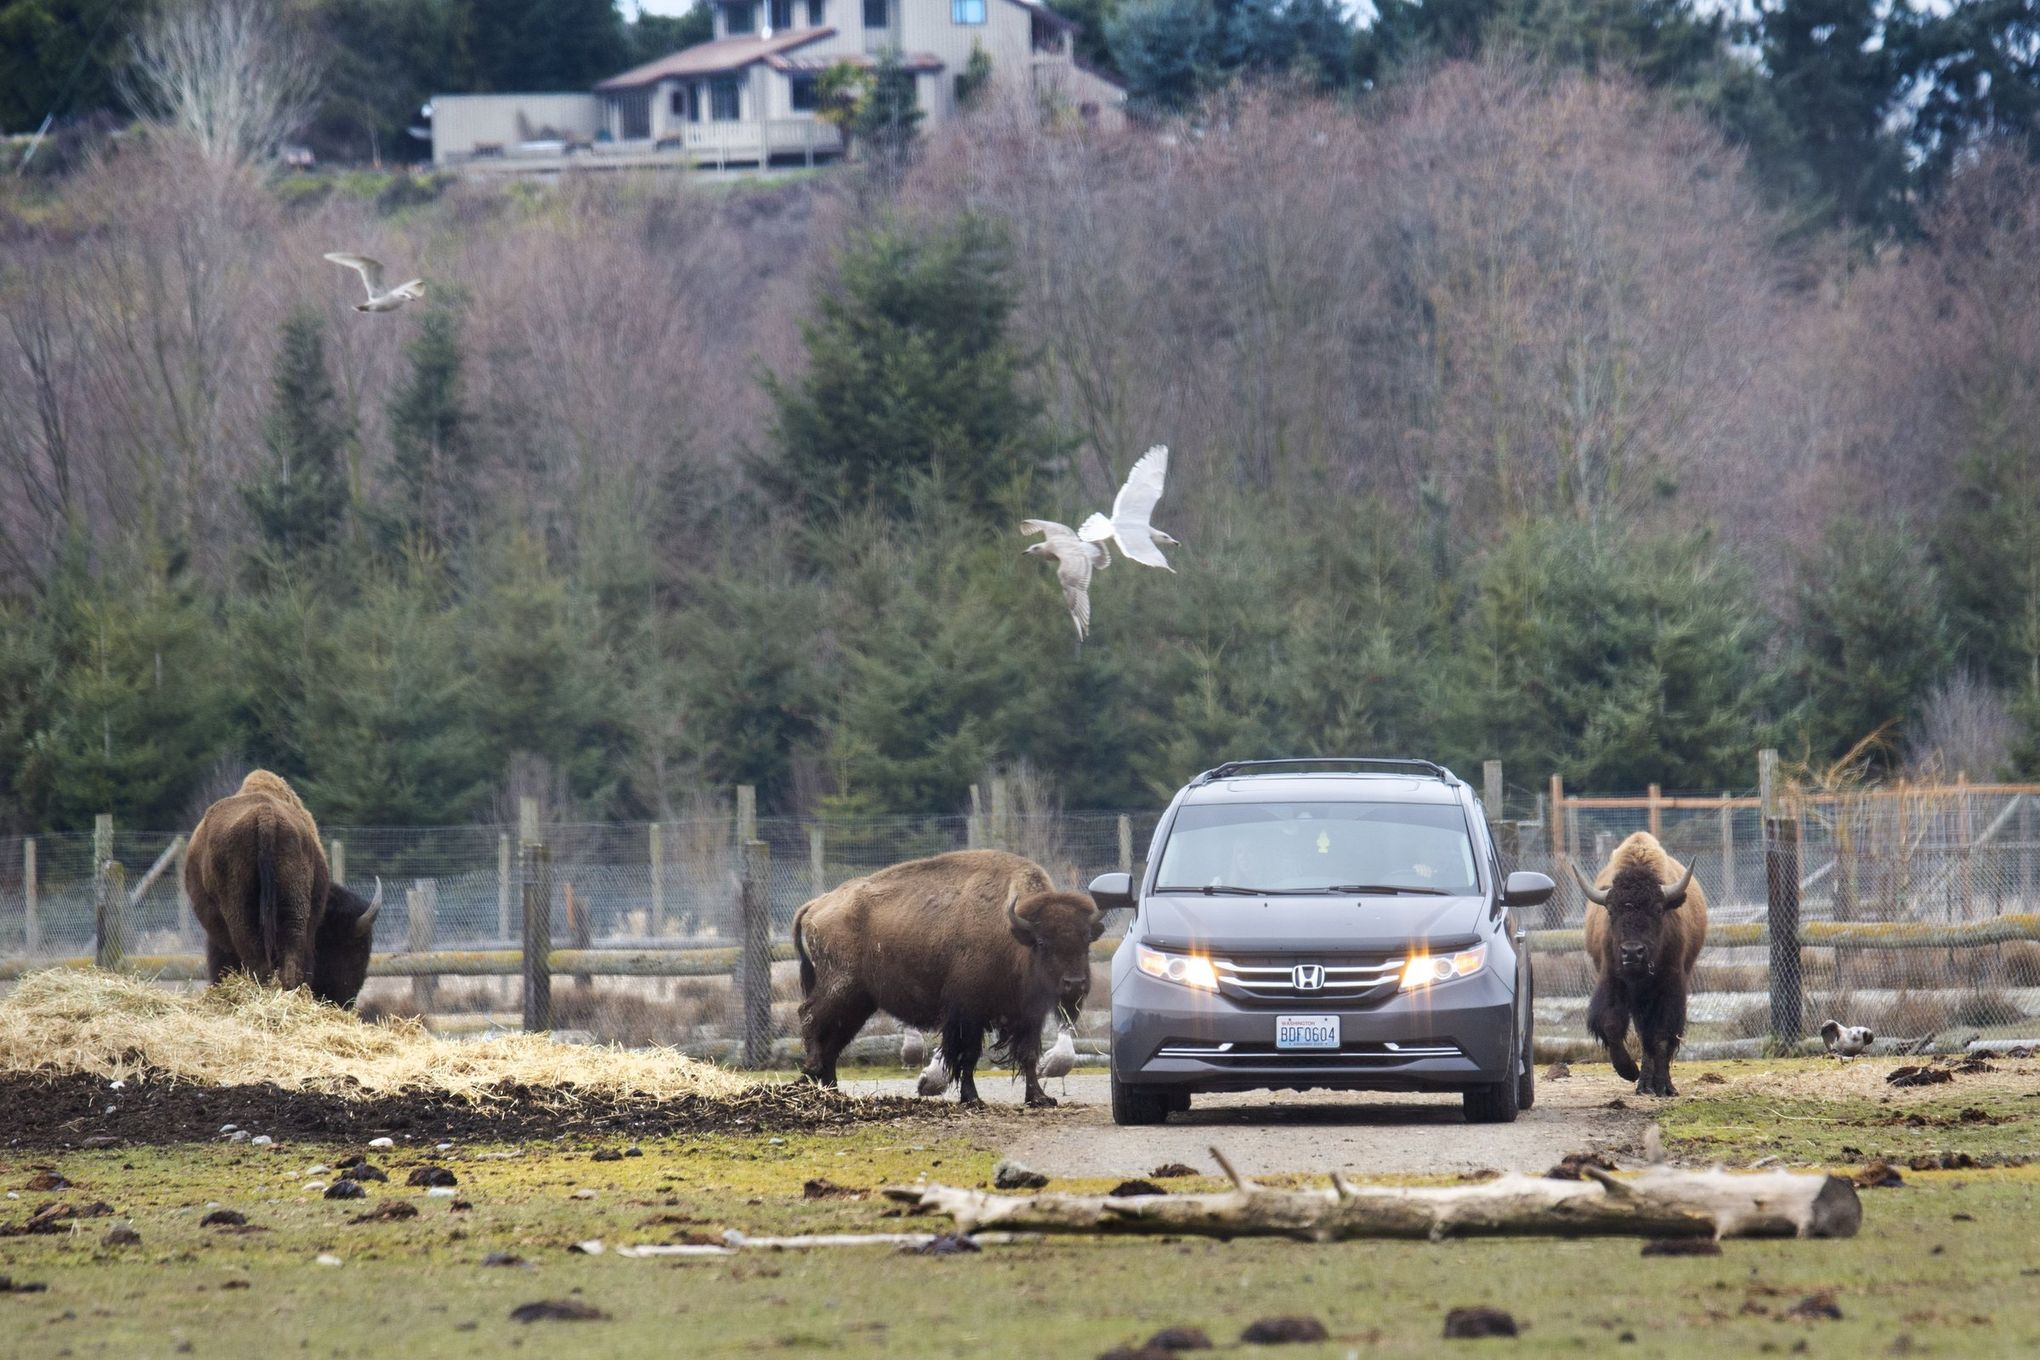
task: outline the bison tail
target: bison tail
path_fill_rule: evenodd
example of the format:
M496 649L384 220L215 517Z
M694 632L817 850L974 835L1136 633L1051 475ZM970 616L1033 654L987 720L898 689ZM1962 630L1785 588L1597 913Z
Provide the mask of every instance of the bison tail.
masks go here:
M277 846L276 819L266 814L256 816L256 861L258 884L257 922L266 976L274 973L280 960Z
M793 924L793 942L798 961L799 979L803 998L810 996L814 989L817 977L815 966L805 946L800 916L796 914Z

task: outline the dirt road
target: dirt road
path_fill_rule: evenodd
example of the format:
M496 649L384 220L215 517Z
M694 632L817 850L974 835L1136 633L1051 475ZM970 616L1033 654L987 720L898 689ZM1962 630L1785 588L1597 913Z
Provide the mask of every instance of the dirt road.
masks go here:
M1487 1169L1541 1172L1574 1151L1628 1152L1637 1145L1655 1103L1604 1069L1539 1083L1536 1106L1510 1125L1467 1125L1457 1097L1314 1092L1224 1094L1198 1097L1193 1110L1158 1127L1120 1128L1111 1123L1106 1076L1084 1072L1070 1078L1065 1107L1019 1124L1007 1116L988 1123L988 1131L1007 1155L1053 1175L1089 1177L1144 1175L1165 1162L1181 1162L1216 1174L1208 1149L1215 1144L1246 1174L1347 1170L1359 1175L1446 1174ZM980 1091L994 1104L1018 1103L1018 1084L980 1074ZM912 1095L912 1080L848 1082L845 1088L865 1094Z

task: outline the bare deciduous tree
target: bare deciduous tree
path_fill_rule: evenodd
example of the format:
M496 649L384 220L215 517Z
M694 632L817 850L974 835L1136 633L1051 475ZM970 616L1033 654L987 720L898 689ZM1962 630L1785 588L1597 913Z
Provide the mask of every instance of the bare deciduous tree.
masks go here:
M180 0L157 10L134 39L129 66L121 77L123 92L138 113L154 117L192 139L208 163L232 166L267 160L310 119L319 97L323 69L305 35L292 24L284 7L269 0Z

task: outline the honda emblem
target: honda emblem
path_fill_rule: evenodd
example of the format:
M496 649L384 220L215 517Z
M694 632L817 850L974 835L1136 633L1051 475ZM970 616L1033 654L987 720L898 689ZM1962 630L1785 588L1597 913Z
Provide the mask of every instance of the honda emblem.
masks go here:
M1302 964L1294 967L1292 977L1294 989L1298 991L1319 991L1324 985L1324 966L1317 964Z

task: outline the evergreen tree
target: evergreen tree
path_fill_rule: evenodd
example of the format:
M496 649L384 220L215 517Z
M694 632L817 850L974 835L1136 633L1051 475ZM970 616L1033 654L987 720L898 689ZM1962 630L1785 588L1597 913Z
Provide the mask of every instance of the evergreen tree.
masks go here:
M437 306L426 311L417 335L405 346L410 369L390 408L391 472L397 489L396 504L387 517L399 536L442 551L469 536L478 508L474 449L463 404L463 363L458 320L451 311Z
M1954 658L1940 575L1932 566L1921 543L1904 522L1873 524L1852 521L1835 525L1820 552L1802 568L1797 624L1801 691L1808 705L1806 734L1814 757L1839 756L1864 738L1885 729L1902 738L1932 686L1948 673ZM1875 758L1877 764L1889 764L1889 752Z
M241 495L259 534L258 554L276 561L289 561L317 551L332 542L340 530L349 502L344 453L348 432L337 411L337 398L325 364L323 323L317 311L300 307L285 320L274 377L271 409L264 434L269 458L255 478L241 487Z
M1886 128L1900 94L1900 72L1884 31L1882 0L1779 0L1761 13L1761 47L1764 64L1781 111L1795 133L1796 153L1837 220L1859 229L1882 229L1899 221L1906 173L1903 146Z
M777 496L815 516L829 517L868 505L899 514L919 482L932 477L960 505L975 514L989 513L1009 490L1046 467L1056 448L1044 429L1038 405L1019 386L1026 364L1005 334L1013 303L1004 237L988 220L968 215L925 235L883 226L855 241L839 259L836 282L820 299L818 316L803 328L809 369L795 382L764 378L774 409L774 459L758 471Z
M1106 32L1114 63L1126 80L1129 107L1139 111L1164 112L1185 110L1223 77L1223 30L1213 0L1124 0L1108 21Z
M1957 4L1901 8L1893 17L1892 49L1914 108L1911 141L1928 185L1939 184L1966 153L1983 144L2004 139L2020 145L2028 157L2040 158L2040 0L1967 0Z
M915 74L905 66L899 50L889 47L880 53L871 70L853 122L856 138L881 168L896 171L911 153L924 114L917 103Z

